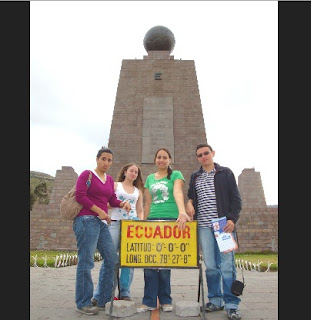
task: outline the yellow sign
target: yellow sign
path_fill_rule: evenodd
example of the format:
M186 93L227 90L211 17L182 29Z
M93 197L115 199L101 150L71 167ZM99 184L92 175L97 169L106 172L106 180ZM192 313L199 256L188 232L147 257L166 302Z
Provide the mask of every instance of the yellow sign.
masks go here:
M153 220L142 221L138 220L121 220L120 255L120 267L142 267L146 268L150 267L169 268L198 268L197 221L190 222L187 222L184 230L179 230L177 221Z

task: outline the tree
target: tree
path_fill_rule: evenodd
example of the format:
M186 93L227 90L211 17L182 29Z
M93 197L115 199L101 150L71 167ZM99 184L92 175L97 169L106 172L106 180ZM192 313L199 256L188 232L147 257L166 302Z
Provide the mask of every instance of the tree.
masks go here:
M47 185L46 182L40 182L36 187L34 191L35 201L38 200L40 204L48 204L49 200L49 194L47 189Z
M35 204L36 198L36 197L33 192L30 192L30 210L31 212L34 202Z

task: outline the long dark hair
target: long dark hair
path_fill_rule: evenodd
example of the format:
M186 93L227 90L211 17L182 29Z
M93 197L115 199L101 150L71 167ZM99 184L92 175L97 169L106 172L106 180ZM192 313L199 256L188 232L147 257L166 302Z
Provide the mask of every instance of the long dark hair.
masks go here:
M154 159L154 163L155 163L158 152L162 150L166 152L168 155L170 160L171 159L172 159L171 155L168 149L163 147L160 148L156 151ZM168 173L167 177L170 181L170 177L173 171L170 165L168 167Z
M143 179L142 176L142 172L140 168L137 164L133 163L129 163L125 165L124 165L119 172L117 178L116 182L122 182L125 180L125 176L124 174L128 169L128 168L132 166L136 166L138 169L138 173L137 178L133 181L133 185L142 191L143 191L144 187Z

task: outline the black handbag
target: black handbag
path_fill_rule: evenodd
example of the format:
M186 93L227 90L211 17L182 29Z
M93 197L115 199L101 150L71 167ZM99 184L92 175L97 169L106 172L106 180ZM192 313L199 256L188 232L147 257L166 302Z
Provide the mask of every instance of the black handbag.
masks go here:
M242 282L238 280L234 280L231 287L231 292L236 296L242 295L244 287L246 286L245 284L243 272L243 267L242 270L242 274L243 282ZM236 235L238 246L239 247L238 237L236 231Z

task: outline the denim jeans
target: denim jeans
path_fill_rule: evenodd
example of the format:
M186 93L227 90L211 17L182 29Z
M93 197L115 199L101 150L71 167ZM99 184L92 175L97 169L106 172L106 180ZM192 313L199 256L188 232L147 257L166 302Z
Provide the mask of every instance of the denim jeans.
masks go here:
M231 293L231 286L236 277L236 271L234 259L234 251L232 251L225 253L220 252L213 232L212 228L208 227L199 227L198 230L199 241L201 248L206 269L206 278L208 290L208 301L218 306L224 306L225 310L230 309L238 309L238 306L241 299Z
M144 296L141 303L150 307L157 307L157 297L161 305L166 304L172 304L171 291L171 281L170 283L171 275L171 269L144 269L144 279L145 283L144 290Z
M128 268L124 267L119 269L121 270L120 274L120 296L122 297L126 296L130 297L130 287L133 280L134 270L134 268ZM113 242L117 251L119 251L120 241L120 221L112 221L108 228L110 232ZM96 298L98 294L98 289L99 291L98 284L95 290L94 297L97 300ZM102 276L100 272L100 280Z
M94 268L94 255L96 248L98 249L105 262L101 264L100 273L103 276L99 279L100 285L97 299L100 306L104 305L111 300L115 267L118 257L109 231L107 225L95 216L89 215L75 217L73 224L73 230L76 236L78 252L78 260L76 276L76 290L75 294L76 304L78 308L91 305L91 299L93 296L93 283L90 270Z

